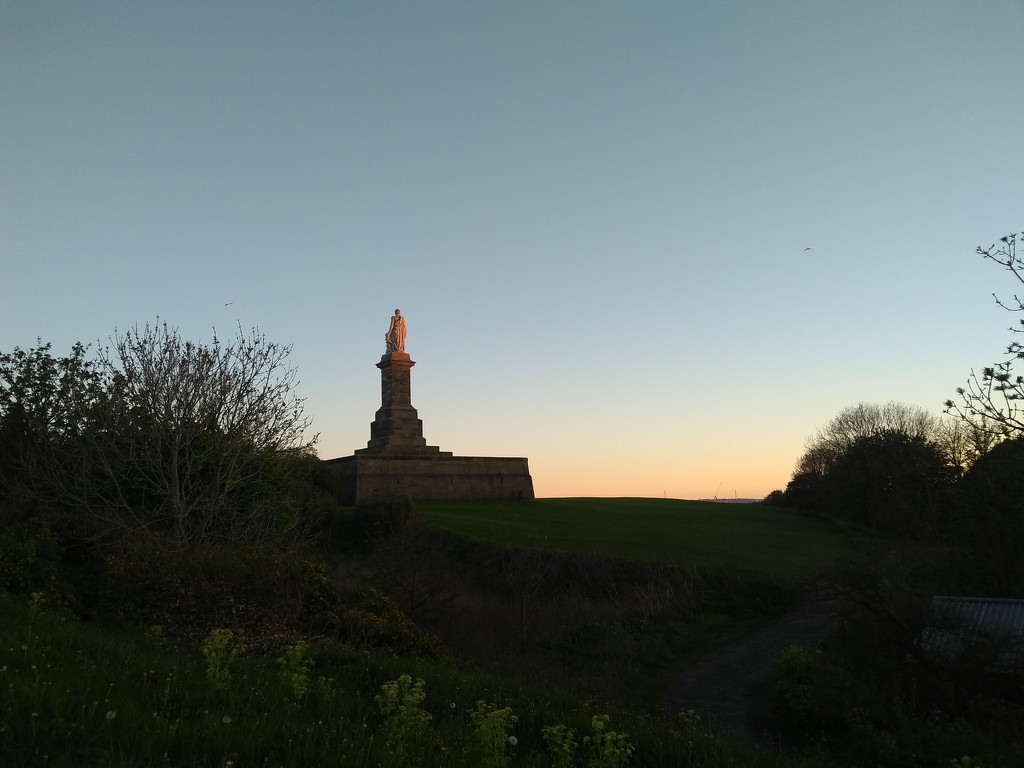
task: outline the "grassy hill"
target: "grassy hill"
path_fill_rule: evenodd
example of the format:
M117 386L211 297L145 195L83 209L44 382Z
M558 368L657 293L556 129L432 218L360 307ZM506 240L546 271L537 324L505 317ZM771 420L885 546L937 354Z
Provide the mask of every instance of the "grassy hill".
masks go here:
M650 562L735 572L760 578L790 580L822 566L840 556L853 553L863 544L861 538L832 524L783 509L757 504L724 504L713 502L642 498L552 498L526 502L419 502L417 509L428 523L458 534L505 545L581 554L598 554Z

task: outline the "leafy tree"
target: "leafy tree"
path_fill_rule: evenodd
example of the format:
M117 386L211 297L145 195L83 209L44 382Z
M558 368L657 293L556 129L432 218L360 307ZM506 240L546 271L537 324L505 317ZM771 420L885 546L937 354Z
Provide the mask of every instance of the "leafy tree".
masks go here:
M68 358L52 358L47 344L29 352L19 350L0 358L0 381L4 386L0 415L9 478L20 477L37 493L70 507L87 510L99 524L99 535L110 539L140 531L168 534L184 549L219 540L257 542L294 532L300 522L293 485L303 473L295 471L310 454L317 439L304 437L311 420L303 414L303 400L295 396L296 372L285 363L291 348L270 342L255 330L247 336L240 327L233 341L202 344L187 341L166 325L147 326L113 336L110 347L99 349L94 360L86 360L84 347L76 345Z
M7 487L29 480L25 471L36 467L47 446L69 444L79 439L89 429L95 410L103 395L104 379L95 362L86 358L87 347L76 343L67 357L53 357L50 345L39 342L37 347L27 350L16 348L10 353L0 354L0 476Z
M919 407L890 401L884 404L861 403L843 410L808 440L807 448L798 461L793 477L785 492L785 503L797 507L825 510L830 507L833 490L827 481L837 463L844 458L854 445L868 438L886 436L875 447L881 448L891 440L893 435L902 435L912 440L931 443L936 440L940 429L938 418Z
M1014 374L1012 368L1014 361L1024 358L1024 344L1014 339L1006 348L1006 358L978 371L972 370L965 386L957 389L959 401L946 400L946 410L1000 437L1024 434L1024 376ZM1017 232L1000 238L1001 245L991 245L987 248L978 247L977 254L1000 265L1020 283L1024 285L1024 258L1016 254ZM1012 300L1005 300L993 293L997 305L1009 312L1024 314L1024 299L1014 293ZM1017 325L1009 328L1012 334L1024 334L1024 316Z
M1024 548L1024 436L1001 442L976 462L957 484L959 514L955 522L955 534L963 555L961 573L969 588L977 593L998 596L1017 595L1024 580L1024 560L1020 557Z
M855 439L830 468L824 482L829 509L838 516L878 530L914 536L934 537L944 529L947 517L950 470L940 450L925 438L894 430L887 430Z

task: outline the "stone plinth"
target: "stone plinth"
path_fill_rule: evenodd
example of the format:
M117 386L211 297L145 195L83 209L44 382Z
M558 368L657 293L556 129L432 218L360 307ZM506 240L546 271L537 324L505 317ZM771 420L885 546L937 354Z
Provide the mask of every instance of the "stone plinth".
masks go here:
M422 422L411 402L411 368L416 364L405 352L392 352L383 356L377 366L381 371L382 404L369 428L371 436L366 448L356 450L355 454L384 455L441 455L452 456L450 452L441 452L437 446L428 446L423 435Z
M383 501L405 493L417 500L531 500L535 497L527 458L465 457L446 455L424 456L371 455L360 453L352 456L337 458L325 462L336 474L338 492L344 503L361 504Z

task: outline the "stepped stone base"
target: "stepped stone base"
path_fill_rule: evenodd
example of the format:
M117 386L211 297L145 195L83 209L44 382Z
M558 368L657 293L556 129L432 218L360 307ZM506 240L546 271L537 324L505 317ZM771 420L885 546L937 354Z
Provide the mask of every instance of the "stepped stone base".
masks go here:
M461 457L442 453L438 455L371 455L358 454L324 461L335 474L342 503L353 505L385 500L405 493L417 500L534 500L534 491L527 458Z

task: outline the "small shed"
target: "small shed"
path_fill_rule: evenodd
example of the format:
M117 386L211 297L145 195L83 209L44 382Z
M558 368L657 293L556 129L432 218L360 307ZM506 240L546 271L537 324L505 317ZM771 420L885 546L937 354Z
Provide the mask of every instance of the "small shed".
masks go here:
M971 654L983 659L987 655L994 671L1024 673L1024 599L986 598L955 596L934 596L932 600L932 617L921 638L922 649L936 660L949 662Z

